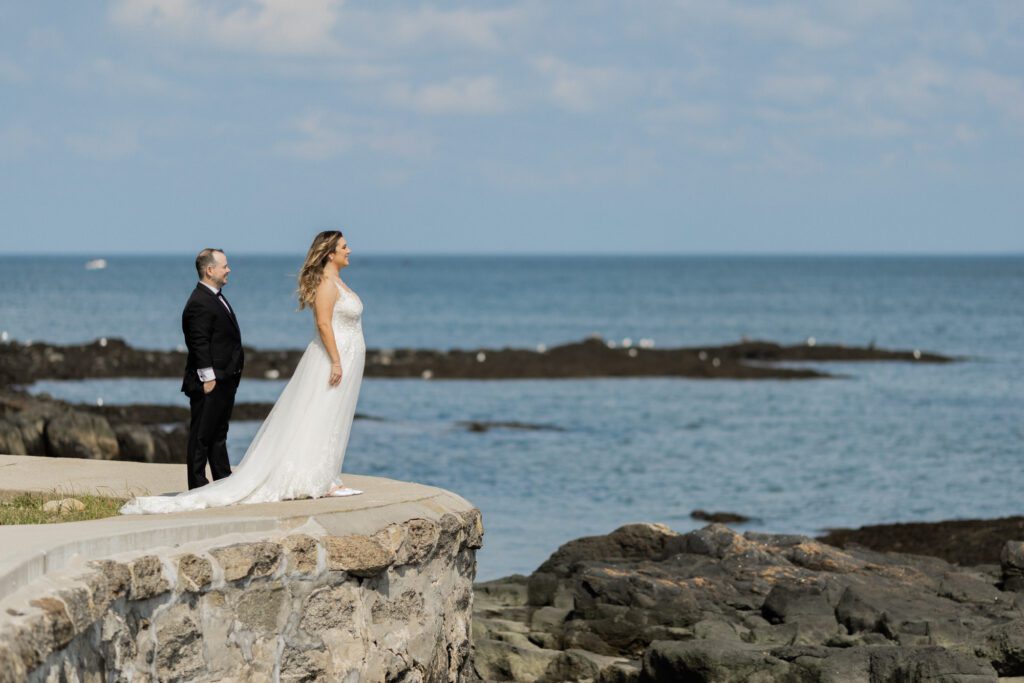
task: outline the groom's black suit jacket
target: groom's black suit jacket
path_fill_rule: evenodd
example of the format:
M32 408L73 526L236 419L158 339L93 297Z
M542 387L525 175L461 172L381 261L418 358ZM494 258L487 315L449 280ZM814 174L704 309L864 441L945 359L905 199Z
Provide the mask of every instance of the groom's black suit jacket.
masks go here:
M182 314L182 327L188 351L187 361L181 391L190 395L203 392L198 373L198 369L213 367L217 381L240 374L244 364L244 355L238 323L233 313L228 311L215 294L200 282L191 295Z

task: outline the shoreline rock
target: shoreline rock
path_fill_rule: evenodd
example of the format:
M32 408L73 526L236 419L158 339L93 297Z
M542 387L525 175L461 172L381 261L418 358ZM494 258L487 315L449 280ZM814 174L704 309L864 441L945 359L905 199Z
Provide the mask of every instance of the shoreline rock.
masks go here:
M938 557L950 563L969 566L999 563L1002 550L1006 541L1024 539L1024 515L990 519L946 520L934 522L914 522L863 526L856 529L830 529L815 540L838 547L862 547L881 552L895 552Z
M840 549L804 536L738 533L718 523L682 535L660 524L631 524L604 536L579 538L562 546L529 577L518 576L477 584L474 615L475 671L481 680L537 681L590 680L600 683L644 683L654 681L835 681L996 682L998 677L1024 676L1024 592L1024 541L1005 541L1001 566L960 567L934 557L879 552L860 547Z
M890 361L946 364L957 359L918 350L887 350L870 347L850 347L842 345L808 344L785 346L765 341L746 341L730 345L661 349L635 346L614 348L599 338L591 338L560 345L542 351L510 348L438 351L418 349L368 349L365 377L457 379L539 379L605 377L682 377L712 379L813 379L833 376L815 369L775 366L781 362ZM185 352L133 348L121 339L110 338L79 345L26 344L11 342L0 344L0 385L25 385L41 379L136 378L180 378L185 362ZM246 349L245 378L278 379L290 377L303 351Z

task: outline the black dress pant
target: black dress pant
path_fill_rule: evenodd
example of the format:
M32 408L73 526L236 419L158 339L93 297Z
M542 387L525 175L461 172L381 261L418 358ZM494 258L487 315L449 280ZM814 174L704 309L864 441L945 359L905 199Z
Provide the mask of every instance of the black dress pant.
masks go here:
M214 481L229 476L231 472L226 444L229 423L239 382L240 374L216 380L215 388L208 394L200 392L190 395L191 418L187 452L188 488L193 489L209 483L205 470L208 462Z

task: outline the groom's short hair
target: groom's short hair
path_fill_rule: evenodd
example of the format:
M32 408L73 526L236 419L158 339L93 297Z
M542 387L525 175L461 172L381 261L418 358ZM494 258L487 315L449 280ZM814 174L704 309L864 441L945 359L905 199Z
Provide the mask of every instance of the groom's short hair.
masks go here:
M196 269L200 280L205 276L207 267L216 265L216 260L213 253L223 253L223 250L216 248L205 248L198 253L195 262Z

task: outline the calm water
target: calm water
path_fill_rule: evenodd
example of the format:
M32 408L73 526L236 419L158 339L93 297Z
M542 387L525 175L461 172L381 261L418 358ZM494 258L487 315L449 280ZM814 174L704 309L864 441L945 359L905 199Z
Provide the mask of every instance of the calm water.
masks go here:
M420 481L452 489L481 506L488 531L480 556L480 578L533 570L560 543L583 534L603 533L631 521L662 521L682 531L699 525L688 518L694 508L734 510L758 518L749 528L810 533L824 528L880 522L1019 514L1024 462L1024 258L512 258L366 257L344 273L365 303L364 325L368 345L376 347L532 346L575 340L595 331L612 339L651 337L661 346L732 342L744 335L793 343L812 335L820 340L931 350L970 357L956 365L850 364L823 366L848 378L805 382L715 382L666 379L478 382L399 380L365 380L358 410L387 420L357 422L344 467L349 471ZM83 258L0 258L0 328L16 338L65 342L119 335L135 345L169 349L181 344L178 315L194 283L189 258L113 257L104 271L84 271ZM258 347L303 347L313 332L308 313L296 313L291 294L298 257L235 257L228 295L238 313L246 343ZM81 401L183 403L173 379L41 383L35 389ZM515 420L556 425L566 431L468 433L454 423L465 419ZM271 401L281 389L281 382L245 381L239 399ZM231 431L232 458L239 459L258 425L236 422Z

